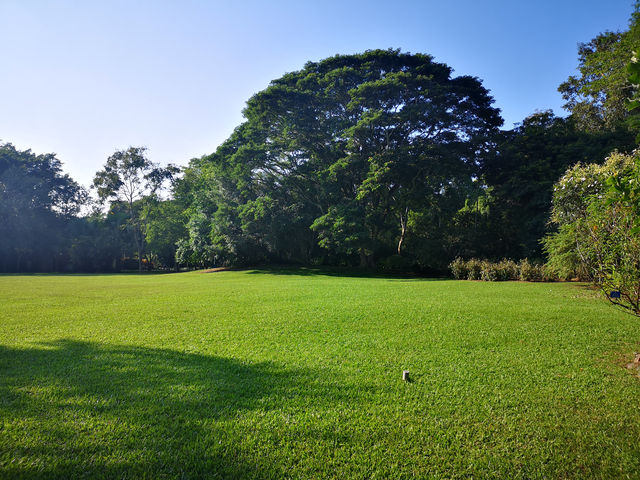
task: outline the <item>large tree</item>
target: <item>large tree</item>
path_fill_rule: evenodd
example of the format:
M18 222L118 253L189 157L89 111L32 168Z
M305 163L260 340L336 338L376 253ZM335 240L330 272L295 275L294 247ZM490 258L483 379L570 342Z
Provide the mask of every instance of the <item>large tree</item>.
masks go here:
M104 202L108 200L123 204L126 208L128 216L128 226L135 244L139 270L141 271L145 242L145 231L141 211L146 198L153 197L167 180L171 180L178 171L177 167L170 165L166 167L162 167L146 158L146 147L130 147L125 150L119 150L109 157L102 170L96 173L93 183L100 201Z
M427 208L457 182L470 181L482 159L480 154L488 133L502 123L497 111L491 107L491 98L477 79L470 77L451 78L451 70L446 66L423 61L411 64L406 68L383 68L384 75L364 82L350 92L352 98L348 108L357 114L357 122L350 128L345 157L335 164L335 172L348 170L352 164L361 169L357 174L356 195L344 198L354 208L358 206L366 213L361 218L372 242L383 232L376 231L383 226L396 240L396 254L401 255L410 228L409 216Z
M204 204L198 199L198 225L202 226L203 215L208 221L212 251L220 258L249 261L271 260L288 261L350 261L359 258L364 265L373 265L376 259L396 253L416 258L421 254L410 247L411 217L421 211L427 210L459 185L470 183L482 159L487 136L502 124L498 110L492 107L492 99L479 80L470 76L453 77L451 68L423 54L410 54L392 50L376 50L357 55L341 55L305 65L303 70L287 74L250 99L245 110L246 122L212 155L192 163L190 170L199 172L212 193Z

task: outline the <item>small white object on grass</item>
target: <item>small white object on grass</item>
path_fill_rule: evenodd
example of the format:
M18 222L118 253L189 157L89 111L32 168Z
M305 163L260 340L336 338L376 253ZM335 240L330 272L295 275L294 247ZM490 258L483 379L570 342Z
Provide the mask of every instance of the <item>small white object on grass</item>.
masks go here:
M402 375L403 382L404 381L409 381L409 371L407 370L403 370Z

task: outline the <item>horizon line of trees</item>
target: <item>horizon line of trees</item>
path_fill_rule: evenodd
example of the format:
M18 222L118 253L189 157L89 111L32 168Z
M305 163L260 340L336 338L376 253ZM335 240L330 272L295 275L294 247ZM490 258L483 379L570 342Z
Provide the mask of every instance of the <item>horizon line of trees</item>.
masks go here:
M452 75L452 69L428 55L404 53L398 50L373 50L355 55L336 55L279 78L246 102L245 120L214 153L193 160L183 169L151 163L142 146L115 151L95 177L92 187L99 201L90 207L91 195L64 172L56 155L19 151L9 143L0 145L0 272L85 272L253 265L271 263L358 266L381 269L444 272L454 258L541 260L546 257L541 240L559 228L550 222L554 185L574 164L600 164L614 151L631 153L636 146L637 115L627 110L628 99L636 90L626 70L634 51L640 47L640 23L637 5L626 32L606 32L578 47L579 73L560 85L569 115L563 119L546 110L534 113L512 130L500 130L503 122L488 91L477 77Z

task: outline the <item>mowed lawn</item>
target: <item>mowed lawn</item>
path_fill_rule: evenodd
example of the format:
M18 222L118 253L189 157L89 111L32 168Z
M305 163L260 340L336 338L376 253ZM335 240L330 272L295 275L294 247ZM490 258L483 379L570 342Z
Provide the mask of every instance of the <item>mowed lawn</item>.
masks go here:
M624 366L640 348L640 320L615 310L589 288L575 284L490 283L402 278L370 278L330 275L311 270L163 274L159 275L0 276L0 478L540 478L640 478L640 378ZM411 383L401 381L404 369L411 371Z

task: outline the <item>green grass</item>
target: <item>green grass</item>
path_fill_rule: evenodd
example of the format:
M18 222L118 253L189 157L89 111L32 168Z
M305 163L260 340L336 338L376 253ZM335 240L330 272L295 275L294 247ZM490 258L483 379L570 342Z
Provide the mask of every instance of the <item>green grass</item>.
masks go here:
M62 276L0 276L0 478L640 478L640 379L623 367L640 345L640 320L614 310L592 291L576 284L488 283L326 275L312 270L166 274L162 275ZM411 370L412 383L401 382L402 369Z

